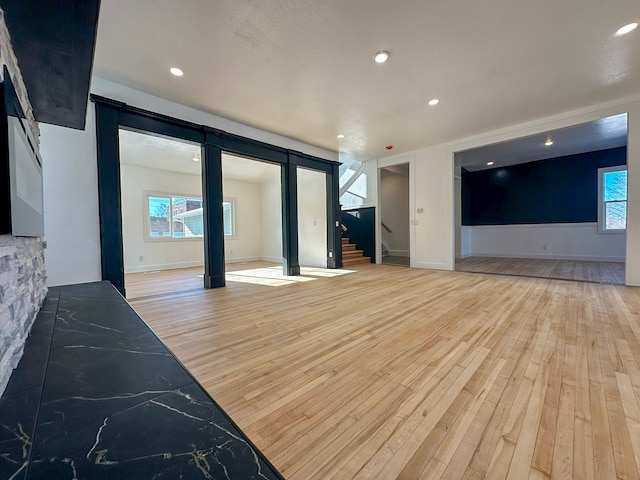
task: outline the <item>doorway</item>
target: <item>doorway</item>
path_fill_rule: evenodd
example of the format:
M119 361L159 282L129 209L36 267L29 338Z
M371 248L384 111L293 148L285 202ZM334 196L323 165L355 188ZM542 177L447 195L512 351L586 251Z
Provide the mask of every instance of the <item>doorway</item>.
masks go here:
M327 212L326 189L326 174L320 171L297 167L298 236L299 262L301 267L327 267Z
M200 145L161 136L121 129L119 135L123 247L125 282L129 298L136 298L203 289L204 261L204 242L201 164L201 149Z
M379 169L380 226L382 263L387 265L404 266L410 266L410 175L409 162L385 167Z
M282 260L282 210L281 165L224 152L222 152L222 177L225 267L227 281L235 281L242 271L261 269L271 269L281 272Z

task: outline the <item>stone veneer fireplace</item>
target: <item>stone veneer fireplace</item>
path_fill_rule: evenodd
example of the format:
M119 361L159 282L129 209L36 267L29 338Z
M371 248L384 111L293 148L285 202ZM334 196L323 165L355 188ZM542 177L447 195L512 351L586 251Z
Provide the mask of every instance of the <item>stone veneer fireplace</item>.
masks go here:
M26 338L47 293L44 259L44 247L42 238L15 237L11 235L0 235L0 396L4 391L13 371L21 359ZM2 74L2 66L6 65L32 131L36 133L39 131L28 98L25 86L11 44L11 39L4 20L4 14L0 8L0 78Z

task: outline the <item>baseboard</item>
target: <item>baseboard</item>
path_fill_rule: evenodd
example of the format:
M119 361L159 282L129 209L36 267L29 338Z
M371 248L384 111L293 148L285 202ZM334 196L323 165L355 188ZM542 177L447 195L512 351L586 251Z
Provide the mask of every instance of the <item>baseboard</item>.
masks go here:
M225 258L225 263L228 264L237 263L241 263L261 260L261 257L257 256L253 256L249 257L243 257Z
M617 256L598 256L582 255L560 254L547 254L525 253L503 254L505 253L473 253L467 256L470 257L482 257L505 258L539 259L560 260L592 261L604 262L625 263L625 258Z
M282 257L277 257L263 256L258 259L260 260L268 262L277 263L282 263Z
M410 257L410 252L407 250L390 250L392 249L388 250L388 255L391 256Z
M443 270L450 271L454 270L453 266L449 264L445 263L418 262L413 262L410 266L414 268L419 268L439 270Z
M196 261L194 262L183 262L167 264L150 265L146 265L137 267L125 267L124 272L127 273L139 273L155 271L164 270L168 270L194 267L203 266L203 261Z

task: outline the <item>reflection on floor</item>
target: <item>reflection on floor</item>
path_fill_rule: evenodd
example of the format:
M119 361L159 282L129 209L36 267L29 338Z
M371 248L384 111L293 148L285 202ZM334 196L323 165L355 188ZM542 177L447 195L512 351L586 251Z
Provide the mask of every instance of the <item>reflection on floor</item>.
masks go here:
M622 285L625 281L625 264L616 262L603 262L568 260L537 259L498 258L486 257L471 257L456 260L456 271L523 276L532 277L569 280Z
M131 300L170 294L191 292L203 289L203 267L186 268L127 274L125 276L127 299ZM251 262L231 263L226 265L226 282L250 283L260 285L279 286L312 281L319 277L333 277L343 275L355 271L346 269L330 269L315 267L301 267L301 276L284 276L281 264L262 261L255 261Z
M393 256L390 255L382 257L382 263L386 265L405 266L410 266L410 258L403 256Z

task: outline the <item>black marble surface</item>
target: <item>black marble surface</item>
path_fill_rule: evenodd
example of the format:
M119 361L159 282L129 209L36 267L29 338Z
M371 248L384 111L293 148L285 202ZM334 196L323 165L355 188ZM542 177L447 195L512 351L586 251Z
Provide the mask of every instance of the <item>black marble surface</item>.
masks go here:
M26 345L25 354L0 401L0 478L13 480L60 479L283 479L280 475L199 385L108 282L100 282L51 289Z

